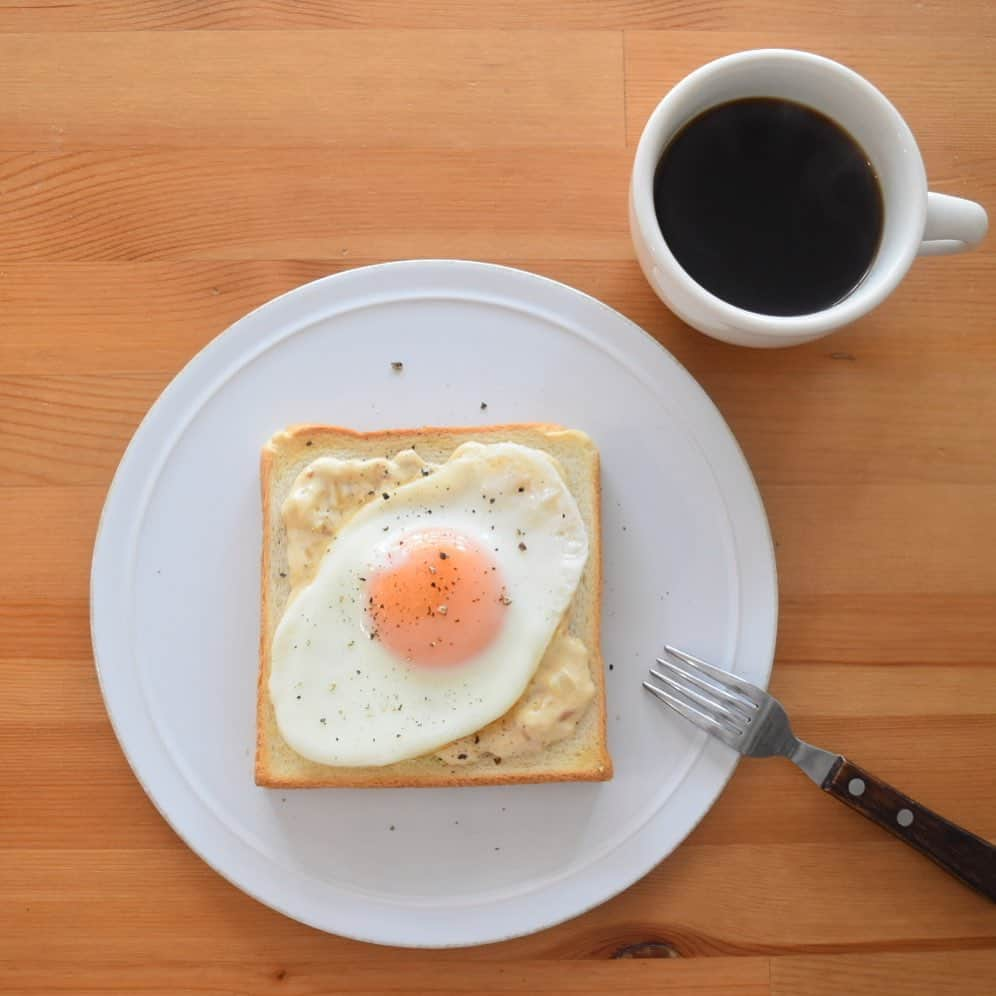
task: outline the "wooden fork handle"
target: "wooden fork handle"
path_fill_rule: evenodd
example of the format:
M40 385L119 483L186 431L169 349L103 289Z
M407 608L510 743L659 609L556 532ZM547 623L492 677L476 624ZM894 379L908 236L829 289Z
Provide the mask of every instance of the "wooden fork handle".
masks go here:
M940 816L845 758L839 758L821 786L824 790L912 846L966 884L996 902L996 847L979 837Z

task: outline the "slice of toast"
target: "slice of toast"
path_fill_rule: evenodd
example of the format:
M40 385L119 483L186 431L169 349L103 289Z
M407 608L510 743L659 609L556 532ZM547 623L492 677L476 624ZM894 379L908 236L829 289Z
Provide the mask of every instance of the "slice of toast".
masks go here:
M612 764L607 747L604 667L600 649L601 563L599 457L595 445L584 433L546 424L515 424L499 426L455 428L424 428L363 433L339 427L299 424L275 435L263 449L261 463L263 520L260 661L258 681L255 780L259 786L287 788L347 787L431 787L565 781L602 781L612 777ZM299 473L317 457L359 458L391 457L403 450L414 449L429 463L443 463L458 446L471 440L483 443L514 442L546 452L557 460L566 484L577 502L588 533L590 556L566 618L567 632L585 642L596 694L572 735L534 754L501 759L500 766L489 756L471 764L451 766L436 756L425 756L380 767L339 767L320 764L300 756L285 743L278 728L268 690L271 641L290 594L286 531L280 510Z

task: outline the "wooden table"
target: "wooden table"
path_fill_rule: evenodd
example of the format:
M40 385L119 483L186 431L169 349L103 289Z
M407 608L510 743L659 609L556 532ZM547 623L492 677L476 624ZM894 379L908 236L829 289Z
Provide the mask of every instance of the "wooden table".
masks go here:
M146 408L191 355L247 310L306 280L366 262L418 255L501 260L554 277L598 296L650 330L710 392L743 445L764 495L778 549L782 616L773 686L811 739L840 749L975 832L996 838L996 275L996 239L975 254L919 262L891 301L857 326L811 346L765 353L725 346L685 329L650 293L632 257L624 210L628 170L642 123L659 97L688 70L723 52L774 44L812 49L847 62L890 94L919 138L934 188L996 205L996 7L988 0L946 4L900 0L737 4L728 0L504 0L410 3L399 0L96 0L90 3L6 2L0 8L0 729L5 776L0 802L0 990L152 992L567 992L796 994L996 992L996 909L845 808L822 799L788 765L744 762L721 800L681 849L631 890L585 916L527 939L476 949L429 953L379 948L324 935L273 913L227 884L174 837L133 778L108 725L91 664L87 573L97 517L118 458Z

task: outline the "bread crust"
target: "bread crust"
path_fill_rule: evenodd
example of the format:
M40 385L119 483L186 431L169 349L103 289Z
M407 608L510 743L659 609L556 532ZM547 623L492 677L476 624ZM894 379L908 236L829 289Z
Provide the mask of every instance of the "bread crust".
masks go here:
M607 744L605 669L600 648L602 580L601 529L601 490L598 450L585 434L550 423L515 423L498 425L393 429L364 432L344 427L314 424L296 424L275 435L263 448L260 461L263 534L261 561L261 608L254 775L256 784L266 788L399 787L445 787L609 780L614 772ZM368 456L366 452L349 452L351 442L364 449L373 444L396 452L442 438L452 442L451 450L467 441L496 442L523 435L535 435L535 447L551 453L551 440L568 441L576 447L578 458L589 461L584 475L590 492L588 523L591 553L584 577L589 579L591 610L581 636L588 647L597 694L590 708L594 719L580 726L568 743L582 735L582 726L587 741L577 756L564 762L564 751L557 744L525 763L513 757L496 764L490 757L471 765L451 766L436 758L423 757L378 767L338 767L319 764L294 753L280 737L268 691L271 640L279 615L273 588L275 525L278 515L277 484L285 465L296 459L310 461L335 449L343 455Z

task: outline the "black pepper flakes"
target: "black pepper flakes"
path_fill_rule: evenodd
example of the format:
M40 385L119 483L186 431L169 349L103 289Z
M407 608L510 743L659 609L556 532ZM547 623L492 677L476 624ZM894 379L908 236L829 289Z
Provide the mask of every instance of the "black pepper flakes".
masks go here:
M280 573L279 571L279 576L282 578L286 578L287 576L286 572L281 571Z
M457 755L457 759L462 760L466 760L468 755L465 753L461 753Z
M495 765L500 765L502 762L502 758L499 756L494 756L493 760Z
M310 440L306 441L306 447L311 447L313 444L314 443Z
M485 411L483 410L487 410L488 406L486 402L482 401L480 404L480 410Z
M404 368L404 363L400 361L392 361L391 366L392 370L396 372L401 372Z
M518 545L518 549L524 552L528 549L525 543L520 541Z
M390 496L387 492L383 492L382 495L383 500L389 500Z
M439 559L444 560L448 559L449 555L445 552L440 550L439 555Z

